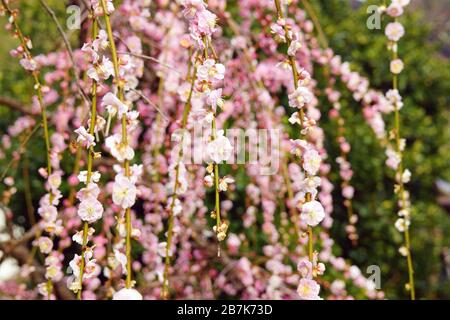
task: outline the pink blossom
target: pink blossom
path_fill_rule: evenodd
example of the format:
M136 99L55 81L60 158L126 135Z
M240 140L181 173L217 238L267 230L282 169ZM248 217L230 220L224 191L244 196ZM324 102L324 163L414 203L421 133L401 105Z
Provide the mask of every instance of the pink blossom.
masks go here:
M85 170L82 171L81 170L77 177L78 181L86 184L87 182L87 173L89 173ZM96 183L100 180L101 174L97 171L93 171L95 172L91 172L90 182L92 182Z
M53 172L48 178L48 184L50 187L50 189L56 191L59 187L61 184L61 173L59 172Z
M104 12L103 7L101 3L101 0L91 0L94 11L95 16L99 17L104 15ZM107 12L106 12L108 15L114 12L115 9L112 0L105 0L106 4L106 8Z
M78 200L83 201L90 199L88 198L92 198L96 199L99 196L100 192L100 190L97 184L90 182L86 187L79 190L76 195Z
M306 140L298 139L294 140L292 139L291 138L290 143L292 146L290 152L295 155L300 156L302 155L304 150L306 149L308 145Z
M92 197L90 197L83 199L80 204L78 210L78 214L81 219L82 220L90 223L94 222L98 220L102 217L103 211L103 207L101 203L96 199Z
M298 262L297 267L297 269L303 279L304 278L311 279L312 275L312 263L307 259L309 258L303 258Z
M206 8L203 0L185 0L183 4L184 5L183 14L187 19L193 19L197 14L199 12L206 10Z
M351 186L345 186L342 191L342 194L344 198L348 199L352 199L354 195L354 188Z
M301 125L301 120L298 112L294 112L294 114L293 112L288 120L290 124L291 123L292 125L295 124Z
M44 254L49 254L52 250L53 246L53 242L50 238L46 237L40 237L34 241L33 244L36 246L38 246L40 251Z
M114 182L113 187L113 191L112 198L114 203L124 209L130 208L134 205L136 198L137 190L135 185L129 178L122 175L117 175Z
M304 222L313 227L317 225L324 219L325 215L324 209L321 203L315 200L312 201L308 202L307 202L302 205L301 210L301 218Z
M204 10L197 13L196 18L196 24L192 25L192 29L193 33L198 35L199 36L204 36L204 35L208 36L212 35L215 31L216 30L216 26L217 16L211 12L207 10Z
M90 43L84 43L83 48L82 46L81 50L89 59L92 63L97 63L99 59L99 55L97 52Z
M349 153L351 149L351 147L349 143L347 142L343 142L345 143L340 144L341 151L345 153Z
M74 175L70 175L68 178L68 184L71 186L76 186L79 182L78 178L76 178L78 177Z
M38 212L41 217L46 221L52 221L56 220L57 214L57 208L54 206L48 205L43 206L39 207Z
M313 177L308 177L303 180L301 185L302 187L302 191L306 193L311 193L314 198L317 193L317 189L321 184L321 178L316 176L311 176Z
M93 41L92 46L95 51L98 52L102 50L106 50L109 44L108 39L107 33L103 30L100 30L95 40Z
M408 218L400 218L396 220L395 225L395 226L399 232L405 232L408 228L410 224L410 222Z
M320 288L319 284L315 281L310 279L302 278L297 289L297 292L302 300L320 300L319 294L320 290Z
M311 175L315 175L318 171L320 167L321 162L321 158L319 154L316 150L312 149L309 149L304 153L303 158L303 167L306 172Z
M20 62L21 66L26 70L31 71L35 71L37 68L37 64L35 60L33 59L24 58L20 60Z
M300 109L307 105L312 101L313 97L312 93L311 92L308 88L301 86L300 85L297 89L288 96L289 100L289 105L292 107Z
M220 179L219 182L219 190L222 191L227 191L228 189L228 184L234 183L235 182L234 178L233 178L229 176L225 176L225 177Z
M276 40L280 42L286 42L285 31L283 27L278 23L275 23L271 24L271 33L274 34Z
M198 79L200 80L213 81L218 80L222 80L224 79L225 71L225 67L223 64L217 63L212 59L208 59L204 61L202 65L198 67L197 74Z
M292 41L288 49L288 52L287 52L289 56L295 56L297 52L302 46L299 40L297 39L296 39Z
M338 280L335 280L331 283L330 288L331 292L335 295L340 295L344 293L346 285L344 281L342 280L336 279Z
M75 133L78 133L77 142L86 147L86 148L90 148L92 145L92 147L96 145L94 136L88 133L84 127L82 126L75 130Z
M206 150L208 156L212 161L216 163L220 163L229 159L232 153L233 149L232 145L227 137L223 136L223 132L222 135L220 135L209 143Z
M128 109L129 109L127 105L120 100L118 98L114 93L108 92L102 99L102 103L101 103L103 107L106 107L106 109L111 116L115 116L117 113L120 120L124 114L127 113Z
M402 71L404 67L403 61L400 59L394 59L396 60L392 60L390 64L390 71L394 74L400 74Z
M120 134L115 134L106 138L105 143L106 147L110 150L111 155L115 157L119 162L122 162L126 160L132 160L134 156L134 151L128 144L124 144L122 140L122 135Z
M114 249L114 257L119 264L121 265L122 271L123 274L127 274L127 259L126 255L119 251L120 250Z
M230 253L231 254L237 254L239 250L240 244L241 246L241 241L237 235L235 234L230 234L228 237L227 242L227 246Z
M216 110L217 106L221 108L223 107L224 102L222 98L222 90L221 88L219 89L210 91L208 94L207 103L212 106L212 107L214 111Z
M385 33L389 40L397 42L405 33L405 31L403 25L398 22L391 22L386 26Z
M72 240L77 243L81 245L82 245L83 241L83 232L85 231L78 231L72 236ZM94 228L89 228L88 231L88 239L94 234L95 230Z
M110 76L114 75L114 66L112 62L105 56L104 55L101 62L99 62L95 63L95 65L87 70L87 75L92 79L98 82L105 80L107 80Z
M388 148L386 151L387 158L386 163L386 165L395 170L397 169L401 161L401 155L397 152L392 149L393 148Z
M389 6L386 11L391 17L398 17L402 15L403 13L403 8L401 4L400 3L392 2Z

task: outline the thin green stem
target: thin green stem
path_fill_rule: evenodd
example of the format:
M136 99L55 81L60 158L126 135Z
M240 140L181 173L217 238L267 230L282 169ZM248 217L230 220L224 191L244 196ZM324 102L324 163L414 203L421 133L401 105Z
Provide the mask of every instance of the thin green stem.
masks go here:
M131 234L132 230L131 221L131 212L130 208L127 208L126 211L125 215L126 221L126 250L127 262L126 269L127 267L126 284L126 288L130 289L131 287L132 279L131 274L132 270L131 263Z
M112 60L114 66L114 70L115 74L114 81L117 86L119 100L124 102L124 83L120 77L119 68L119 64L116 46L114 40L110 18L110 14L108 14L107 8L105 0L101 0L101 4L104 12L104 16L106 25L106 29L111 50ZM132 288L131 262L131 229L132 231L131 222L131 209L127 208L125 213L126 225L126 247L127 267L126 288ZM122 144L126 145L128 144L127 129L126 117L124 115L121 122L122 128ZM123 164L124 170L126 178L130 176L129 165L129 160L125 160Z
M214 162L213 167L214 178L215 198L215 204L216 226L216 232L218 235L221 225L220 199L219 176L219 164ZM215 50L209 40L205 37L203 37L203 41L205 49L204 50L204 58L209 60L209 55L208 48L215 53ZM211 134L211 139L213 140L217 139L216 116L216 110L214 110L212 123L211 128L212 129ZM218 241L217 256L220 257L220 241ZM218 57L214 54L213 54L215 61Z
M79 290L77 293L77 299L82 299L83 280L85 263L85 253L87 248L88 240L88 233L89 227L87 222L84 222L83 226L81 258L80 272L79 283ZM91 119L89 129L89 133L93 136L95 132L97 109L97 82L93 79L91 90ZM92 175L92 169L93 159L95 151L93 146L90 146L88 151L87 172L86 185L89 185ZM96 38L98 34L98 22L96 18L93 18L92 33L92 39Z
M82 155L82 150L81 148L77 148L76 151L74 164L73 173L71 173L75 176L77 176L79 174L80 168L80 163ZM75 199L76 193L77 192L75 186L71 186L70 191L70 193L68 199L70 205L73 205Z
M214 172L215 190L215 201L216 221L216 225L218 231L221 223L220 205L219 186L219 168L218 164L214 164L213 167ZM212 138L213 140L217 139L217 132L215 116L214 117L212 123ZM218 251L218 256L220 256L220 251Z

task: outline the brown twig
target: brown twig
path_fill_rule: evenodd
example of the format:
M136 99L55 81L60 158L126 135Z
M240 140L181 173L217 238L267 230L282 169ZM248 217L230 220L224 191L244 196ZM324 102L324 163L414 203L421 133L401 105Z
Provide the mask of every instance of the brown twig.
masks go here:
M33 116L37 115L35 114L30 110L23 106L23 104L11 98L5 97L0 97L0 105L6 106L7 107L13 110L18 111L26 115Z
M167 68L178 74L181 74L176 68L159 60L156 58L146 55L136 53L130 52L132 51L127 52L121 51L116 52L119 54L125 54L148 60L149 60L161 65L162 66Z

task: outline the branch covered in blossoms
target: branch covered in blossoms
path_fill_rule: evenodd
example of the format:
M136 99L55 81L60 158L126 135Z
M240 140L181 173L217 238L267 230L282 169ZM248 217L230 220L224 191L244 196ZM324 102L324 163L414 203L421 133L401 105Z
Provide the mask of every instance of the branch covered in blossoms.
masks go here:
M403 26L398 20L403 13L405 7L409 4L410 0L392 0L390 4L387 8L380 9L395 20L387 24L385 28L385 34L388 40L388 49L392 54L392 58L390 62L390 70L392 74L392 89L386 93L386 98L394 112L394 127L390 132L389 139L394 142L388 146L386 152L387 158L386 165L395 171L395 182L394 191L397 196L399 209L398 214L398 218L395 223L397 230L404 234L404 244L399 250L400 254L406 257L408 272L408 283L405 288L410 292L410 300L415 300L414 272L412 259L409 228L411 223L411 206L409 193L404 186L411 180L411 174L410 170L404 167L403 159L403 155L406 145L406 141L401 136L400 110L403 106L402 96L400 94L398 84L398 78L404 67L404 62L398 57L398 42L405 35L405 30Z
M319 154L312 144L302 139L292 140L292 146L291 153L300 157L305 177L302 186L303 199L299 199L301 211L300 220L307 224L308 242L308 267L311 272L301 273L302 278L297 289L300 298L309 300L312 299L320 299L319 295L320 285L312 278L323 273L325 269L323 264L318 265L317 256L313 249L313 232L312 228L318 225L325 217L325 211L321 203L315 199L318 193L317 189L320 185L321 179L315 176L319 171L321 163L321 158ZM301 48L301 35L292 31L290 23L285 17L279 0L275 0L275 4L278 17L277 22L271 25L271 30L278 42L286 43L287 47L287 61L281 63L286 67L292 70L294 85L294 90L289 93L288 97L290 106L299 110L295 112L290 116L289 121L292 125L296 124L300 126L300 132L302 136L306 136L313 128L316 124L316 121L308 117L305 111L311 103L313 99L313 94L309 88L311 78L309 73L303 68L298 69L296 58L297 51ZM321 270L313 275L312 268L318 268Z

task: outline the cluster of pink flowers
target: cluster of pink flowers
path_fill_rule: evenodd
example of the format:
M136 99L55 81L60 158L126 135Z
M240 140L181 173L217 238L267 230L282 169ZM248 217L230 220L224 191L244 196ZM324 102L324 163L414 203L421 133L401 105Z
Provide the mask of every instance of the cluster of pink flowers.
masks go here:
M213 50L213 57L208 51L213 49L212 36L216 29L216 15L209 11L203 0L187 0L183 2L184 7L183 13L189 24L190 37L194 40L195 46L198 50L204 50L203 56L199 57L196 67L197 68L193 94L198 98L203 98L205 105L194 111L198 114L203 112L203 117L200 118L205 125L209 125L211 129L210 140L206 147L207 163L207 174L204 179L205 186L216 188L216 207L211 213L211 217L216 220L216 224L213 229L219 242L224 240L227 234L228 224L221 220L219 192L228 191L228 184L235 181L231 177L219 178L219 165L229 159L233 152L233 148L228 138L224 135L224 131L217 129L216 123L217 107L222 108L224 104L221 85L225 76L225 66L217 61L218 58Z
M47 177L47 181L46 186L48 193L43 196L40 201L39 204L38 212L41 218L40 225L42 230L46 232L49 236L40 236L33 241L33 245L39 248L40 252L45 255L48 255L45 260L46 271L45 278L49 281L39 284L39 292L45 297L52 297L52 289L51 282L61 280L62 276L62 261L64 257L60 255L54 246L53 240L56 236L60 236L64 229L62 220L59 216L57 206L59 205L62 195L58 188L61 186L61 173L56 171ZM46 169L41 169L42 174L46 174Z
M317 97L321 89L311 75L315 74L314 63L328 67L332 77L341 80L362 105L363 115L381 142L387 138L382 115L401 108L401 96L394 90L385 95L370 88L368 80L354 71L328 48L320 49L313 34L312 24L294 0L286 7L295 20L281 17L275 24L270 14L276 7L272 1L242 1L237 4L241 14L241 26L233 27L232 15L225 11L225 1L184 0L177 5L167 1L125 0L115 9L111 0L91 0L91 9L103 28L80 49L73 52L81 81L75 81L68 53L64 50L27 59L20 47L12 53L25 60L20 63L30 72L41 71L47 85L41 87L44 103L56 105L50 116L51 175L41 168L40 172L46 179L47 194L42 198L40 210L43 233L32 242L45 256L45 279L55 283L64 282L84 299L214 298L223 295L251 299L349 299L360 296L376 299L384 297L354 264L334 255L340 249L328 230L333 226L333 201L329 159L325 146L325 132L317 125L322 116ZM279 147L262 156L257 164L223 166L234 156L233 140L222 129L231 126L250 129L249 140L255 141L257 129L274 129L282 132ZM342 152L338 161L344 205L349 209L355 192L350 183L353 173L348 157L351 148L342 131L336 137ZM206 128L206 139L196 141L205 153L206 166L192 164L183 157L191 132L198 124ZM0 155L9 157L11 140L19 140L37 121L29 115L18 118L9 128ZM332 89L333 78L325 91L333 107L329 117L337 117L340 127L345 127L344 116L340 114L339 93ZM280 170L276 174L262 175L263 164L270 161L270 155L280 160ZM60 285L52 289L46 281L35 290L53 298L62 297ZM399 168L402 155L393 146L388 149L388 165ZM295 112L280 106L280 92L288 91L288 102ZM218 263L212 263L218 240L224 246ZM77 85L92 95L91 101L81 101ZM347 229L351 238L356 238L354 213ZM213 188L215 207L209 210L208 188ZM34 97L31 114L39 114L40 100ZM392 73L400 72L404 64L393 59ZM279 53L277 42L288 43L286 54ZM241 177L242 172L249 181L236 184L232 176ZM253 35L249 26L256 25L265 32ZM22 289L9 286L7 291L16 290L18 296L25 296ZM12 178L7 180L12 198L15 183ZM393 39L402 33L395 25L391 31ZM286 122L292 124L291 133L292 139L285 133ZM22 274L39 271L21 265ZM401 177L406 184L410 174L406 169ZM398 14L404 6L389 9L392 14ZM215 219L212 233L208 216ZM74 257L66 266L64 262L69 254ZM227 171L227 175L219 176L219 168ZM255 254L254 248L262 248L261 255ZM14 159L20 159L20 152L15 152ZM269 136L273 144L279 137ZM397 222L399 229L408 224ZM295 84L289 74L297 76ZM141 160L144 165L130 163Z
M300 282L297 290L301 298L305 300L315 300L319 299L320 286L313 278L324 273L325 269L325 265L322 263L317 263L317 254L315 254L312 262L305 258L304 258L298 262L297 269L301 276Z
M138 77L142 75L142 63L140 59L126 54L118 56L110 24L110 16L114 6L108 7L106 0L101 0L103 12L108 11L104 14L107 25L107 36L110 46L114 69L113 82L116 86L116 94L109 92L103 97L102 102L108 113L108 119L116 117L120 124L115 132L105 139L105 145L112 156L120 165L114 167L116 174L112 187L112 201L119 209L118 225L117 229L125 228L125 236L115 243L115 258L122 266L122 273L126 275L125 288L114 293L113 299L142 300L142 296L137 290L133 289L134 283L131 274L131 238L139 239L140 235L139 229L133 227L131 212L131 207L135 204L138 193L137 185L143 173L143 166L136 164L130 165L130 161L134 159L135 153L130 141L139 127L139 112L132 109L132 102L138 98L133 93L138 83ZM136 40L134 42L129 40L127 44L131 46L133 52L140 49L140 41ZM108 127L105 134L108 135Z

